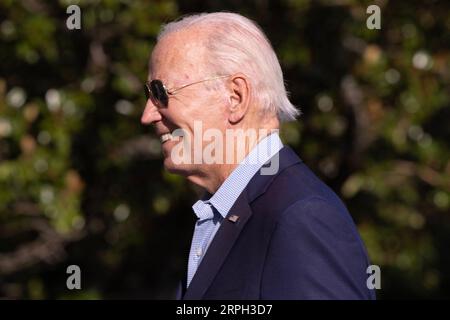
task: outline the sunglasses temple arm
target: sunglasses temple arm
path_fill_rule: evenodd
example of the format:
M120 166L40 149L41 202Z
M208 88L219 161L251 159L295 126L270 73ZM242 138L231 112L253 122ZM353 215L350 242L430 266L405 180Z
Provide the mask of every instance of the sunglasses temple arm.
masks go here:
M202 80L188 84L182 86L177 88L166 89L166 92L169 94L174 94L175 92L192 85L204 82L218 79L227 77L230 75L222 75L224 76L219 76Z

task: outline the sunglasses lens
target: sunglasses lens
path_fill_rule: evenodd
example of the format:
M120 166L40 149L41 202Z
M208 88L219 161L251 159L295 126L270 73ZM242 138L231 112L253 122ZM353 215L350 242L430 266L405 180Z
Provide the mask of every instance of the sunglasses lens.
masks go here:
M149 88L148 84L144 84L144 91L146 98L146 100L151 99L152 99L150 92L150 88Z
M151 97L156 101L153 102L155 102L161 106L167 107L168 103L168 98L167 93L162 82L159 80L154 80L150 82L150 84L149 89Z

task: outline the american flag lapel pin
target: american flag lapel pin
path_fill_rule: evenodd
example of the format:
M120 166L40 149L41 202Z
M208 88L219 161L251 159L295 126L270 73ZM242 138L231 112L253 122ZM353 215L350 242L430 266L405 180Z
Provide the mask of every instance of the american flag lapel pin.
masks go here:
M234 215L230 215L228 218L228 220L234 223L236 223L238 221L239 217L240 216Z

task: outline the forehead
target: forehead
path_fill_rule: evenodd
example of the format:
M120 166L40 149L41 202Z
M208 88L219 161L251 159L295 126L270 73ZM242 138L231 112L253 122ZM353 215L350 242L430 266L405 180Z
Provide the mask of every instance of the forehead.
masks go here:
M189 79L195 79L198 74L202 72L205 53L205 48L201 39L201 34L193 30L186 30L169 34L159 41L152 53L150 64L151 75L148 75L153 79L160 79L172 86L182 83Z

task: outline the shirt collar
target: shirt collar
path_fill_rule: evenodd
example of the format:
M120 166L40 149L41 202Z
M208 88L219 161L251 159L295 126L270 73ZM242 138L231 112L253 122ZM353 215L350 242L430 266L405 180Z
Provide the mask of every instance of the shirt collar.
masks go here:
M232 172L209 200L203 199L198 201L192 207L197 216L199 216L197 209L203 206L198 203L210 204L218 211L223 218L225 218L236 201L239 196L248 184L254 175L260 170L262 166L274 156L283 146L279 136L278 132L274 132L261 140Z

